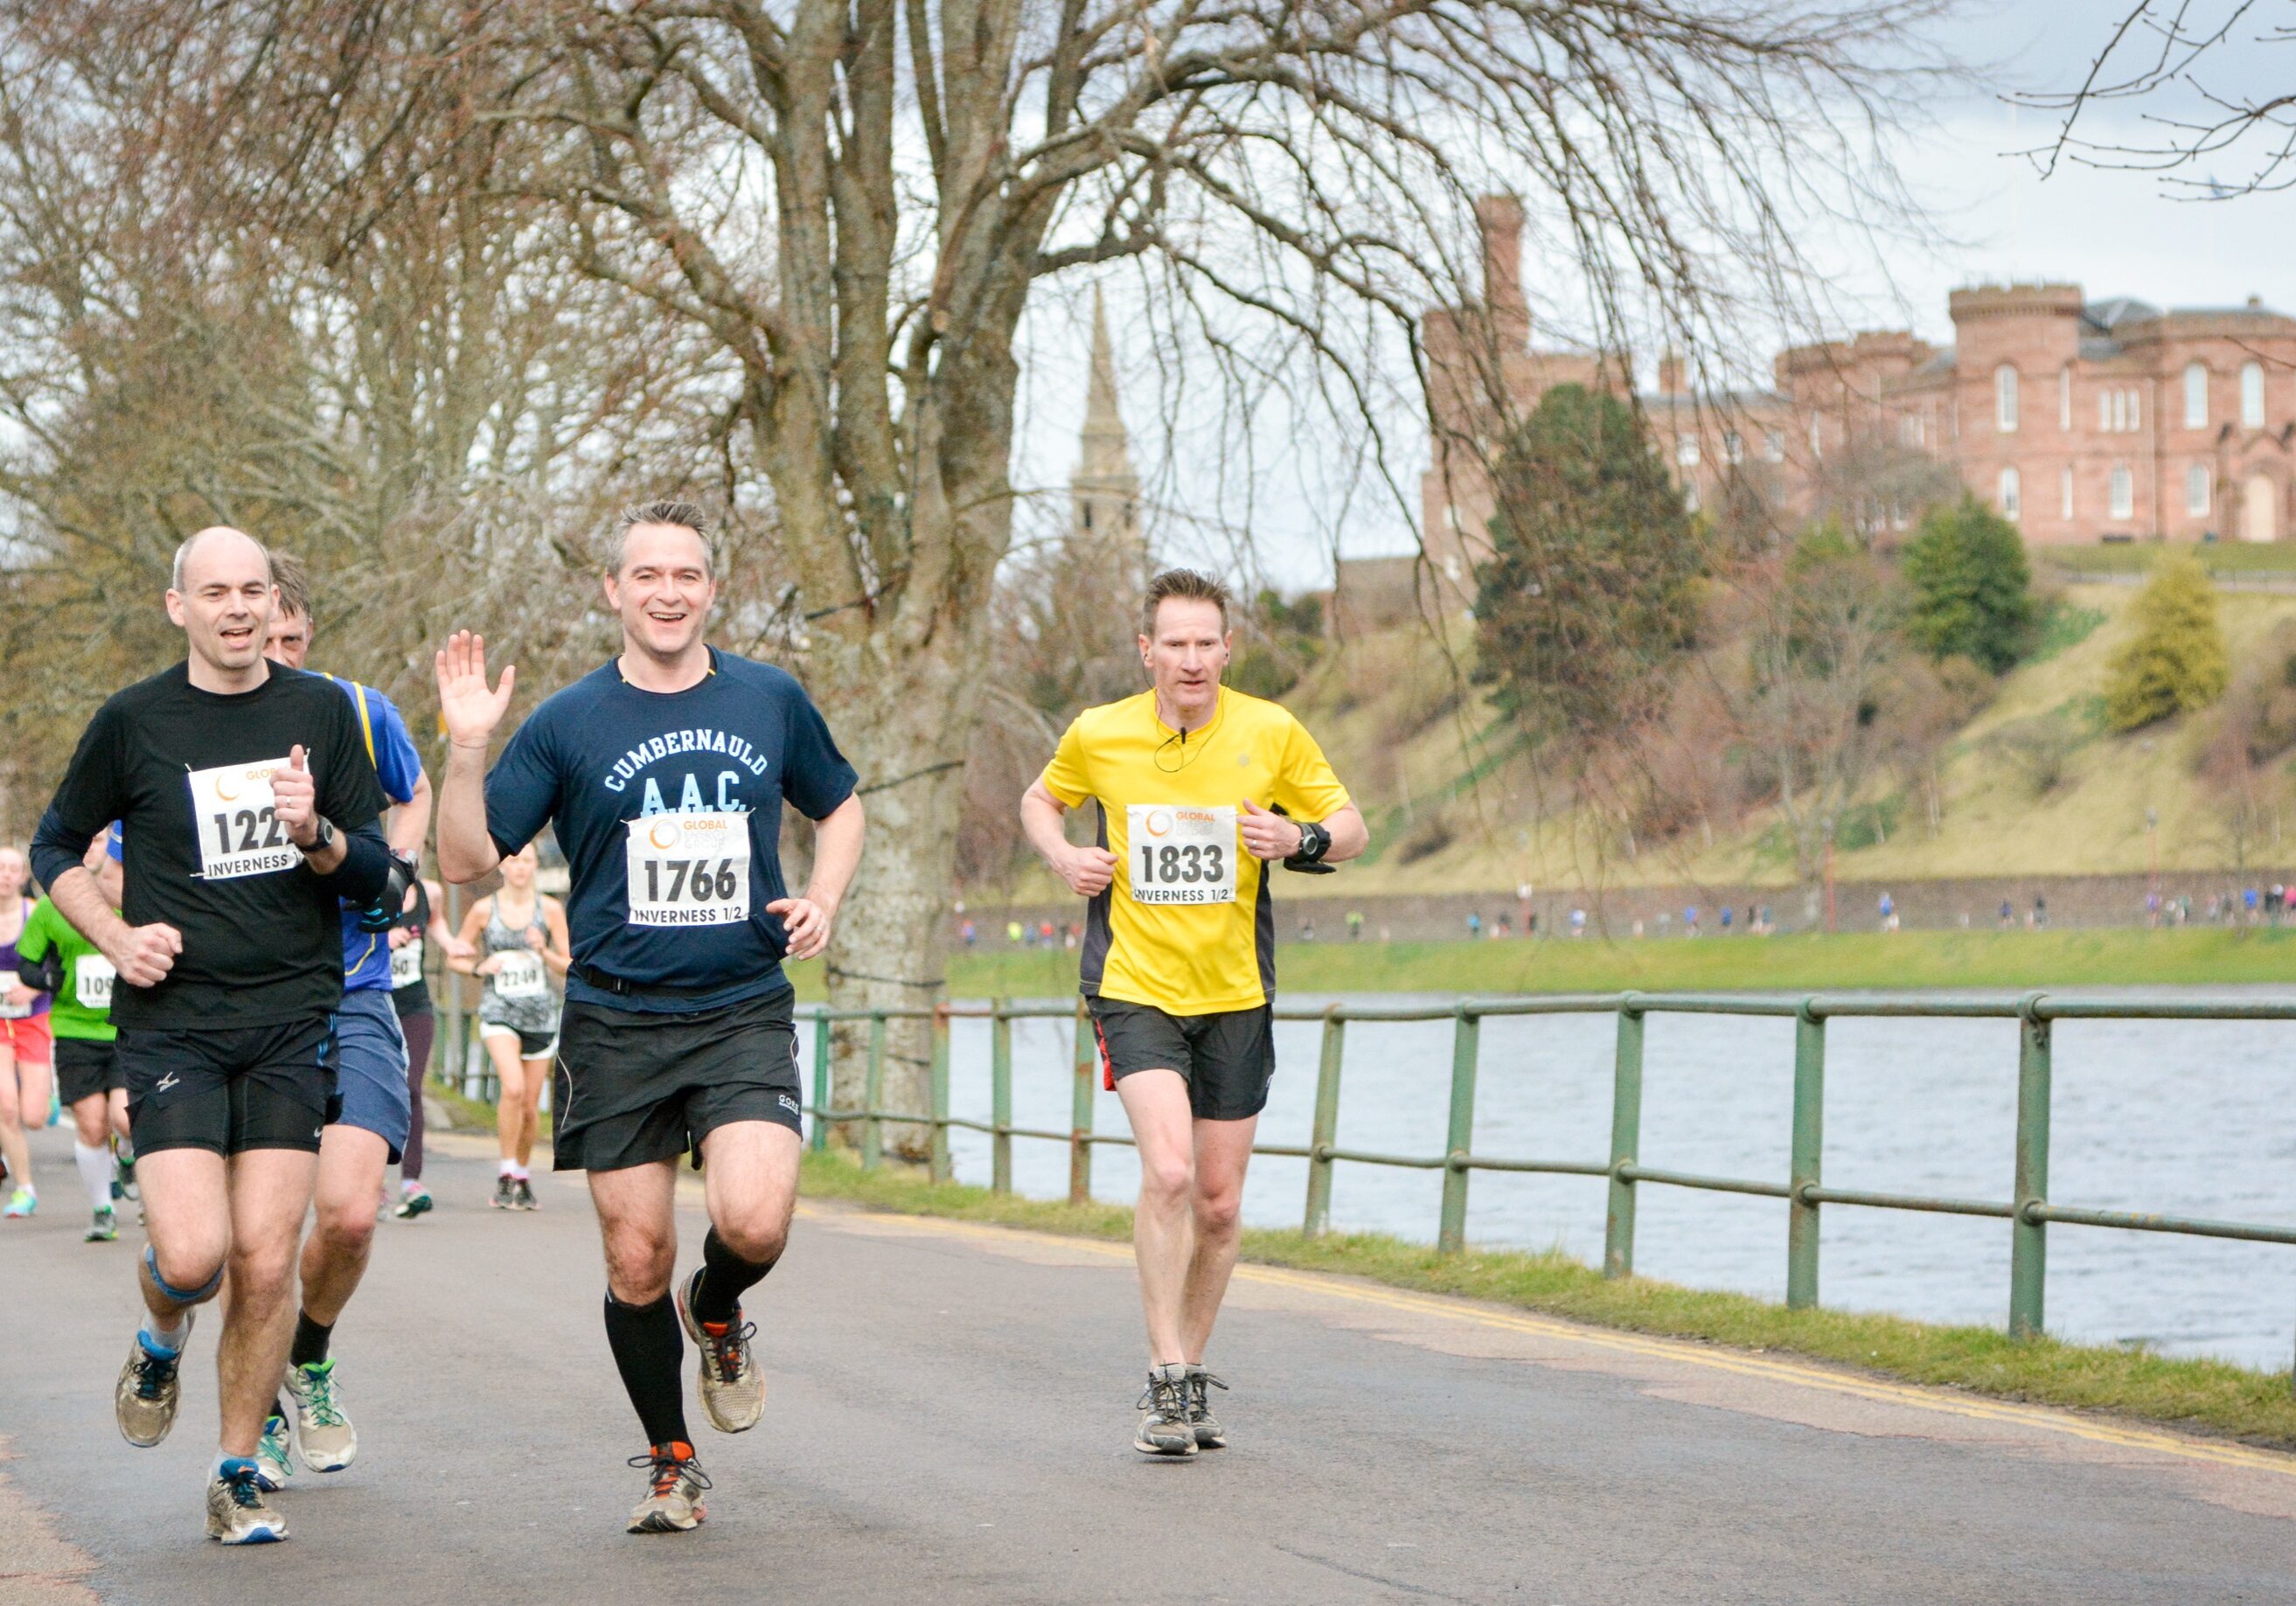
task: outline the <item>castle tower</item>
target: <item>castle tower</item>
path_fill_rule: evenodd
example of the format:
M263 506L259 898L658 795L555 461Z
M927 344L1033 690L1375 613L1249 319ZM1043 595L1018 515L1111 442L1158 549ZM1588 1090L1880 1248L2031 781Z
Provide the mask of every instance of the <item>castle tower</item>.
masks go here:
M1139 482L1129 463L1128 438L1119 408L1114 362L1100 291L1095 285L1093 312L1093 341L1086 409L1080 435L1080 458L1070 479L1072 502L1071 545L1095 545L1109 551L1129 571L1145 569L1145 545L1139 520Z

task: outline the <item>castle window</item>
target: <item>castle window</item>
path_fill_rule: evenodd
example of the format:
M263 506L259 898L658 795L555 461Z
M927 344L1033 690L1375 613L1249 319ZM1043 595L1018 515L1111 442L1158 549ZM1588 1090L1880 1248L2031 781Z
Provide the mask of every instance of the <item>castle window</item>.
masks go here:
M2099 410L2098 427L2101 431L2112 431L2114 428L2114 402L2118 394L2108 389L2098 391Z
M1785 454L1784 432L1775 430L1765 431L1764 453L1766 460L1773 463L1784 463Z
M1917 414L1905 414L1900 417L1898 422L1898 438L1900 445L1906 447L1917 447L1921 443L1921 421Z
M2243 428L2253 430L2264 428L2265 422L2265 393L2264 373L2260 363L2251 361L2243 365L2240 374L2241 422Z
M2061 430L2069 430L2072 428L2072 379L2071 369L2069 365L2061 369L2059 389L2059 415Z
M1684 483L1684 504L1685 512L1694 514L1701 511L1701 500L1698 484L1694 479L1687 479Z
M1810 450L1813 460L1822 459L1822 421L1815 416L1809 422L1808 429Z
M2130 469L2125 464L2115 464L2111 471L2109 512L2112 518L2127 519L2133 515L2133 485Z
M2075 509L2074 496L2074 471L2070 466L2065 466L2061 472L2061 517L2070 520L2074 515Z
M1681 435L1676 438L1676 457L1678 465L1685 467L1695 467L1701 460L1699 443L1695 436Z
M2188 514L2199 516L2207 514L2210 511L2211 475L2207 464L2194 463L2188 466L2186 480L2186 502Z
M1743 444L1741 435L1734 430L1725 433L1724 441L1726 458L1730 464L1740 464L1743 459Z
M2004 365L1996 369L1997 428L2003 432L2014 432L2019 426L2018 373L2013 365Z
M2184 372L2184 423L2186 428L2204 428L2208 422L2208 370L2202 363L2195 362L2187 365Z
M1998 498L2000 512L2005 518L2013 522L2018 521L2021 514L2021 487L2020 472L2013 465L2001 469L1998 482Z

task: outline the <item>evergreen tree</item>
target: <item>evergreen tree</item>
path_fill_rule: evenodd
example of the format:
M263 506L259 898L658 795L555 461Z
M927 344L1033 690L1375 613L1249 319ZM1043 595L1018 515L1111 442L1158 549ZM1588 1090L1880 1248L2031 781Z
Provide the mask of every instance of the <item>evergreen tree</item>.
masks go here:
M1913 597L1906 630L1915 643L1935 659L1965 656L1996 675L2013 666L2028 643L2035 612L2030 592L2031 572L2016 528L1966 492L1957 504L1933 509L1903 553L1903 573Z
M1628 726L1649 714L1666 663L1692 640L1703 553L1697 531L1636 414L1616 397L1564 384L1549 390L1501 455L1496 478L1498 509L1490 527L1495 555L1477 570L1479 676L1500 682L1504 700L1524 721L1548 731L1595 735Z
M2161 562L2131 606L2132 634L2111 660L2105 694L2107 721L2113 730L2125 732L2211 704L2224 693L2229 680L2229 652L2218 621L2216 592L2201 563L2189 554L2178 554Z

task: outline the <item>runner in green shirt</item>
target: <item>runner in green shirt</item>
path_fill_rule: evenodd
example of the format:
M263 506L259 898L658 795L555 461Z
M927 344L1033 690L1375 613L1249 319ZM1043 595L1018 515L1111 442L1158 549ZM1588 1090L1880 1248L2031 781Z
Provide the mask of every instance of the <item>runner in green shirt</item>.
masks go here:
M92 1204L92 1219L85 1239L92 1243L116 1240L115 1198L132 1195L133 1171L124 1081L114 1062L115 1029L108 1014L116 973L111 962L43 897L28 917L16 948L27 973L53 996L50 1015L60 1098L74 1116L76 1166ZM107 852L107 839L100 836L88 855L91 864Z

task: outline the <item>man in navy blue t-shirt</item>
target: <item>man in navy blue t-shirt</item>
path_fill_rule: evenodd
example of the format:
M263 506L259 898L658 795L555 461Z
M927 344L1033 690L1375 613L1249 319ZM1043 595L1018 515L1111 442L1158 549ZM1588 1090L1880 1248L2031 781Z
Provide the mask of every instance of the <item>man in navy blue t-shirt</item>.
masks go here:
M515 733L490 774L484 757L511 697L512 669L488 686L482 638L457 631L436 661L450 753L440 789L438 856L447 881L469 883L553 824L570 870L568 914L572 952L554 1079L555 1168L586 1170L605 1247L608 1340L649 1443L649 1488L628 1524L633 1533L689 1530L703 1518L701 1477L681 1404L682 1324L701 1349L700 1400L713 1426L738 1433L759 1420L764 1390L738 1300L780 1258L795 1200L801 1126L791 989L780 962L823 953L861 850L865 824L854 774L802 687L784 671L711 649L703 638L716 589L706 519L691 504L660 502L624 515L603 586L625 627L620 657L545 700ZM701 1266L671 1292L676 1255L673 1209L676 1160L707 1160L708 1232ZM777 849L784 800L817 823L812 876L802 896L784 887Z

